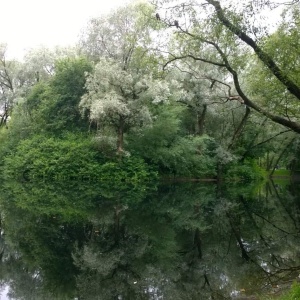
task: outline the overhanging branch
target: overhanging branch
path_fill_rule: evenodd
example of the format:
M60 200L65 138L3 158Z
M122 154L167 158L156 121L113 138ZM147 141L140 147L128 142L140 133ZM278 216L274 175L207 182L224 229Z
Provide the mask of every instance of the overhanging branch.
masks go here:
M218 18L223 25L228 28L231 32L237 36L254 50L254 51L263 64L268 67L273 74L287 89L292 94L300 101L300 87L297 85L280 69L272 58L258 46L256 42L241 29L237 26L232 23L229 19L227 19L221 6L219 1L211 0L206 0L207 3L211 4L215 8Z
M196 61L200 61L211 64L217 66L222 67L226 67L225 64L213 61L208 60L201 58L188 54L189 55L179 56L175 56L163 65L163 70L165 70L166 66L173 62L177 60L181 60L187 58L191 58Z

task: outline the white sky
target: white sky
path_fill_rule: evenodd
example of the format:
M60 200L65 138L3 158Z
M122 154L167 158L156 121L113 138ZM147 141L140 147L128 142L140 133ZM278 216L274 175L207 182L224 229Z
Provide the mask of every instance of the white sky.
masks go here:
M8 56L11 57L21 58L25 51L42 45L50 48L57 45L66 46L75 44L78 40L80 32L87 23L90 18L99 16L110 12L110 10L119 6L124 5L131 0L0 0L0 7L1 11L0 20L0 43L8 43Z
M0 0L0 7L1 11L0 22L0 43L8 43L8 53L10 57L20 58L26 49L35 48L41 45L48 47L52 47L58 45L65 46L76 43L81 30L86 24L91 17L96 17L109 12L110 10L128 2L124 0Z

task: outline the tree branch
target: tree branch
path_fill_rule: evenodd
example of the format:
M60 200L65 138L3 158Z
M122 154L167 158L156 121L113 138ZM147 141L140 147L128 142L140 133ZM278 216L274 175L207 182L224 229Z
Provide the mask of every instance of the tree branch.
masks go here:
M250 111L249 107L246 107L246 111L244 116L235 132L231 142L229 146L228 145L228 150L230 150L233 146L234 144L241 134L246 123L250 115Z
M173 57L175 58L171 59L163 65L163 70L165 70L166 66L173 62L177 60L179 60L187 58L191 58L195 60L196 61L200 61L214 65L221 67L226 67L225 64L213 61L207 60L202 58L196 57L192 55L188 54L189 55L179 56L175 56Z
M279 116L273 114L263 109L251 101L244 93L241 88L237 72L232 68L225 54L216 43L211 42L211 43L216 49L221 56L228 71L232 74L234 82L235 87L238 93L243 100L246 105L252 108L258 112L264 115L273 121L277 123L287 127L298 133L300 133L300 124L296 122L291 121Z
M278 136L285 133L290 132L292 131L289 129L287 130L285 130L280 132L264 141L252 146L251 148L257 147L263 144L268 142Z
M300 87L297 85L280 69L272 58L258 46L256 42L242 30L237 26L232 23L227 19L221 6L219 1L211 0L206 0L206 2L214 6L218 18L224 26L228 28L231 32L237 36L248 45L252 48L258 57L269 69L273 74L287 89L292 94L300 101Z
M235 88L241 98L247 106L262 114L276 123L280 124L291 129L295 132L300 133L300 123L296 122L290 120L277 115L275 115L266 110L263 109L259 106L250 100L244 93L240 85L238 76L237 72L233 69L228 60L226 55L218 45L217 43L210 41L195 35L183 29L179 26L180 31L200 41L208 44L214 47L222 58L223 62L216 62L204 59L190 54L182 56L175 56L165 64L163 68L164 68L169 64L174 61L189 58L199 61L217 66L226 68L231 74L233 78ZM234 27L232 32L238 35L242 35L246 41L251 40L250 42L260 54L260 56L263 56L267 61L271 59L268 55L263 52L250 37L249 37L237 27L230 23L225 17L222 9L218 1L210 0L205 0L210 4L215 5L220 20L226 20L228 28ZM283 78L283 83L288 89L289 81L285 82L287 78ZM299 91L299 97L297 97L300 101L300 90L298 87ZM275 65L275 69L278 68L273 61L271 62ZM278 69L278 74L282 72ZM221 10L217 10L218 7Z

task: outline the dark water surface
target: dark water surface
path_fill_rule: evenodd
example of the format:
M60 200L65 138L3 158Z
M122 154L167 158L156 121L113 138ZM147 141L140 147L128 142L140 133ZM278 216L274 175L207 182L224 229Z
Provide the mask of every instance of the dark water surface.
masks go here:
M271 182L260 186L244 184L218 186L214 183L167 183L156 185L117 185L93 183L28 183L4 182L1 188L0 204L1 220L0 253L1 262L0 275L0 299L50 299L197 299L259 299L260 295L276 295L296 281L300 272L300 183L279 185Z

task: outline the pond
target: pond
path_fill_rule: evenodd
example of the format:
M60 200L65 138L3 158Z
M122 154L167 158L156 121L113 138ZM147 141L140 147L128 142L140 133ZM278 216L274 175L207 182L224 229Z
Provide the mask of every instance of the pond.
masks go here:
M300 268L300 185L288 183L280 185L271 182L259 186L250 184L222 185L211 183L164 182L159 184L115 186L109 183L105 184L83 182L53 183L31 183L3 182L1 188L0 207L1 211L0 270L0 299L148 299L260 299L261 295L275 296L291 286L292 282L298 279Z

